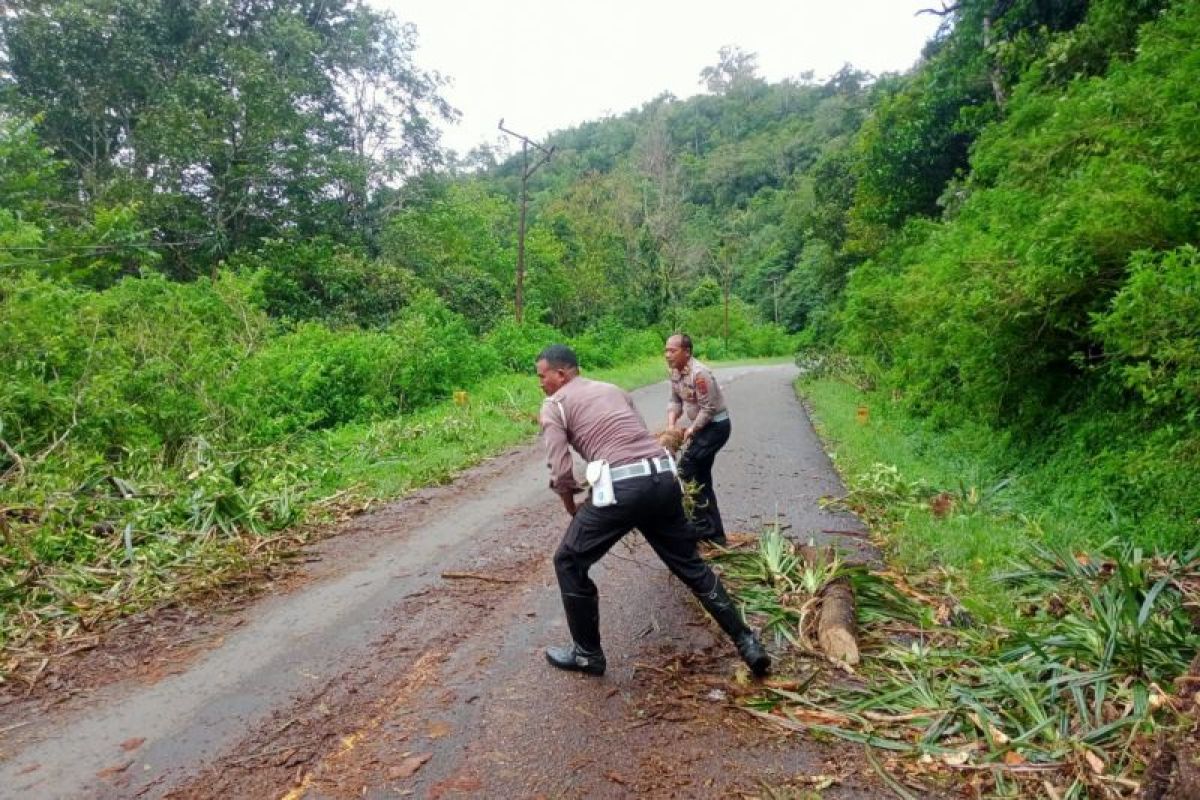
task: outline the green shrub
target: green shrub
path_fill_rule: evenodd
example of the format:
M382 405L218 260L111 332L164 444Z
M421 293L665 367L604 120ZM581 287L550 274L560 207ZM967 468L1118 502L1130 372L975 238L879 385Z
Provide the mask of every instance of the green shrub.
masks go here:
M710 277L706 277L697 282L696 286L688 293L686 300L686 307L696 309L720 305L722 301L722 290L716 280Z
M323 320L333 325L387 326L418 291L418 281L410 271L381 260L370 261L355 251L338 246L323 237L311 240L267 240L254 251L235 254L231 259L231 266L237 271L258 273L263 308L272 316L294 321Z
M141 448L162 449L169 461L186 439L204 430L220 429L228 420L218 392L232 364L266 335L266 321L249 303L249 285L236 279L180 285L156 276L143 279L126 279L104 292L89 292L30 278L0 286L0 360L7 365L0 379L0 418L6 439L19 450L34 453L60 437L115 457L124 451Z
M650 328L637 331L625 330L621 338L621 343L618 351L620 354L619 363L661 356L667 335L661 332Z
M960 207L942 223L911 223L889 247L852 274L842 320L841 344L889 367L889 381L915 408L950 421L966 418L1032 432L1045 429L1047 421L1084 405L1098 388L1095 369L1103 357L1099 339L1118 356L1125 384L1169 402L1194 383L1186 325L1195 326L1195 310L1182 292L1190 274L1179 255L1160 268L1176 282L1159 297L1149 276L1136 283L1129 271L1148 270L1152 252L1165 253L1195 241L1200 203L1200 148L1193 132L1200 60L1193 42L1200 31L1200 6L1181 2L1142 30L1136 57L1128 62L1115 61L1106 75L1072 81L1065 88L1016 94L1004 120L986 129L975 145ZM1160 318L1134 319L1159 303L1170 304L1179 321L1153 354L1140 355ZM1117 303L1117 291L1128 286L1126 295Z
M386 330L330 329L318 323L303 323L291 332L270 340L263 348L241 363L230 393L230 403L243 409L244 429L267 439L303 429L326 429L351 422L368 420L424 406L499 370L501 362L492 348L477 342L460 316L448 310L433 294L422 293L408 306Z
M300 324L294 331L272 339L261 349L240 363L229 394L229 402L243 411L242 428L259 439L266 441L297 430L328 428L393 412L399 407L398 373L400 368L401 345L397 339L383 332L346 330L333 331L318 323Z
M585 369L604 368L652 356L660 352L665 338L653 330L631 331L611 315L594 323L582 334L569 340L569 344L575 349L581 365Z
M553 328L527 316L520 325L510 318L501 322L483 337L484 343L493 349L504 369L520 373L532 373L536 357L541 350L549 344L563 341L564 337Z
M388 333L399 345L399 362L396 377L401 409L406 410L448 397L454 390L462 389L501 369L502 361L495 348L485 342L481 343L471 332L463 317L447 308L440 299L429 293L422 293L403 311L398 321L388 328Z
M709 306L691 310L685 314L682 330L692 337L696 354L699 358L714 360L744 357L759 357L794 354L798 339L778 324L759 322L753 308L738 298L733 298L729 304L728 317L728 337L726 338L726 313L724 305Z
M1113 300L1109 311L1095 315L1095 326L1112 361L1110 367L1124 385L1138 392L1148 406L1195 423L1200 415L1200 252L1191 244L1165 253L1139 252L1132 259L1128 278Z

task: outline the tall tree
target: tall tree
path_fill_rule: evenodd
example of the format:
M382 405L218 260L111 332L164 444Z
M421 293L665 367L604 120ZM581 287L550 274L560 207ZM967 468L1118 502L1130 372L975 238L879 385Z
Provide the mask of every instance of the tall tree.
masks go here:
M414 29L352 0L22 0L0 19L0 79L6 101L26 115L38 115L40 138L63 160L83 202L142 200L146 224L164 241L184 241L191 250L179 250L168 262L180 275L195 271L195 248L211 261L263 237L290 232L344 234L362 224L369 194L383 181L416 164L434 162L440 157L430 119L453 114L438 94L441 78L414 65Z
M698 253L691 247L685 231L688 213L682 175L673 151L665 114L659 111L641 131L632 154L641 185L644 229L653 246L656 286L663 310L678 304L685 279L694 269Z
M728 45L719 48L718 63L704 68L700 71L700 81L712 94L726 94L739 88L755 83L762 83L757 74L757 54L743 50L739 47Z

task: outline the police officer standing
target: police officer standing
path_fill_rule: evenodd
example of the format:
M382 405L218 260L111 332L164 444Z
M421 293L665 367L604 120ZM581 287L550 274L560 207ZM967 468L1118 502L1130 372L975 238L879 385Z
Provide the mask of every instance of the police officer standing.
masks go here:
M670 370L671 393L667 415L667 427L672 428L686 419L690 424L683 425L684 445L678 466L680 479L698 484L697 513L691 522L701 537L721 545L726 543L725 532L713 486L712 470L716 455L729 439L731 432L731 423L722 393L711 370L692 356L692 339L686 334L673 334L665 343L664 354Z
M567 646L546 648L546 659L557 668L602 676L607 663L600 643L598 591L588 574L590 567L630 530L636 527L661 560L691 590L732 641L755 675L765 675L771 661L756 634L748 627L718 577L700 557L683 513L681 492L672 461L650 433L629 395L614 385L580 377L575 353L568 346L557 344L544 349L536 360L537 376L545 394L540 419L551 477L550 484L572 519L555 554L554 563L572 642ZM607 471L586 501L578 505L574 495L582 489L575 481L570 447L589 463L589 473L598 471L592 464L606 461Z

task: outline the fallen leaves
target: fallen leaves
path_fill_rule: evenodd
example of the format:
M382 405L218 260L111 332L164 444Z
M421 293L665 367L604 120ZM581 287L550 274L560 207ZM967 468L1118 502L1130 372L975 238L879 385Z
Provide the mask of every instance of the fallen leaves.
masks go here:
M944 764L951 766L960 766L965 764L970 760L972 749L962 749L943 754L941 757Z
M1083 756L1088 765L1096 775L1103 775L1105 772L1105 762L1089 748L1083 751Z
M96 773L97 779L106 780L112 778L124 772L134 763L132 759L103 769Z
M433 754L429 752L414 755L410 755L405 758L398 764L389 768L387 772L387 777L392 780L397 780L407 778L412 776L426 763L431 759Z
M970 712L967 716L981 732L987 734L990 739L994 744L1002 746L1008 744L1010 739L1005 733L989 721L985 723L976 712Z
M452 726L448 723L444 721L435 721L429 725L426 735L431 739L436 739L444 737L450 734L452 730Z

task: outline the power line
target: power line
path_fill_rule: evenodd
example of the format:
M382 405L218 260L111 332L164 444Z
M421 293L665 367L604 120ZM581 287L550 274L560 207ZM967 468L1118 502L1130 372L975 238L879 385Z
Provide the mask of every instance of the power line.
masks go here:
M168 242L120 243L89 245L46 245L34 246L30 245L12 246L0 245L0 251L22 252L29 251L60 251L103 252L124 249L149 249L202 244L216 238L211 235L197 239Z
M53 257L42 259L29 259L16 261L0 262L0 268L24 267L65 261L74 257L70 255L61 255L63 256Z
M9 251L41 252L54 251L65 251L61 255L38 259L26 259L4 262L0 261L0 268L6 269L28 267L66 261L76 258L83 258L91 256L100 256L125 250L149 250L180 246L195 246L213 240L214 235L198 239L182 241L138 244L133 243L85 246L20 246L12 247L0 246L0 254Z

